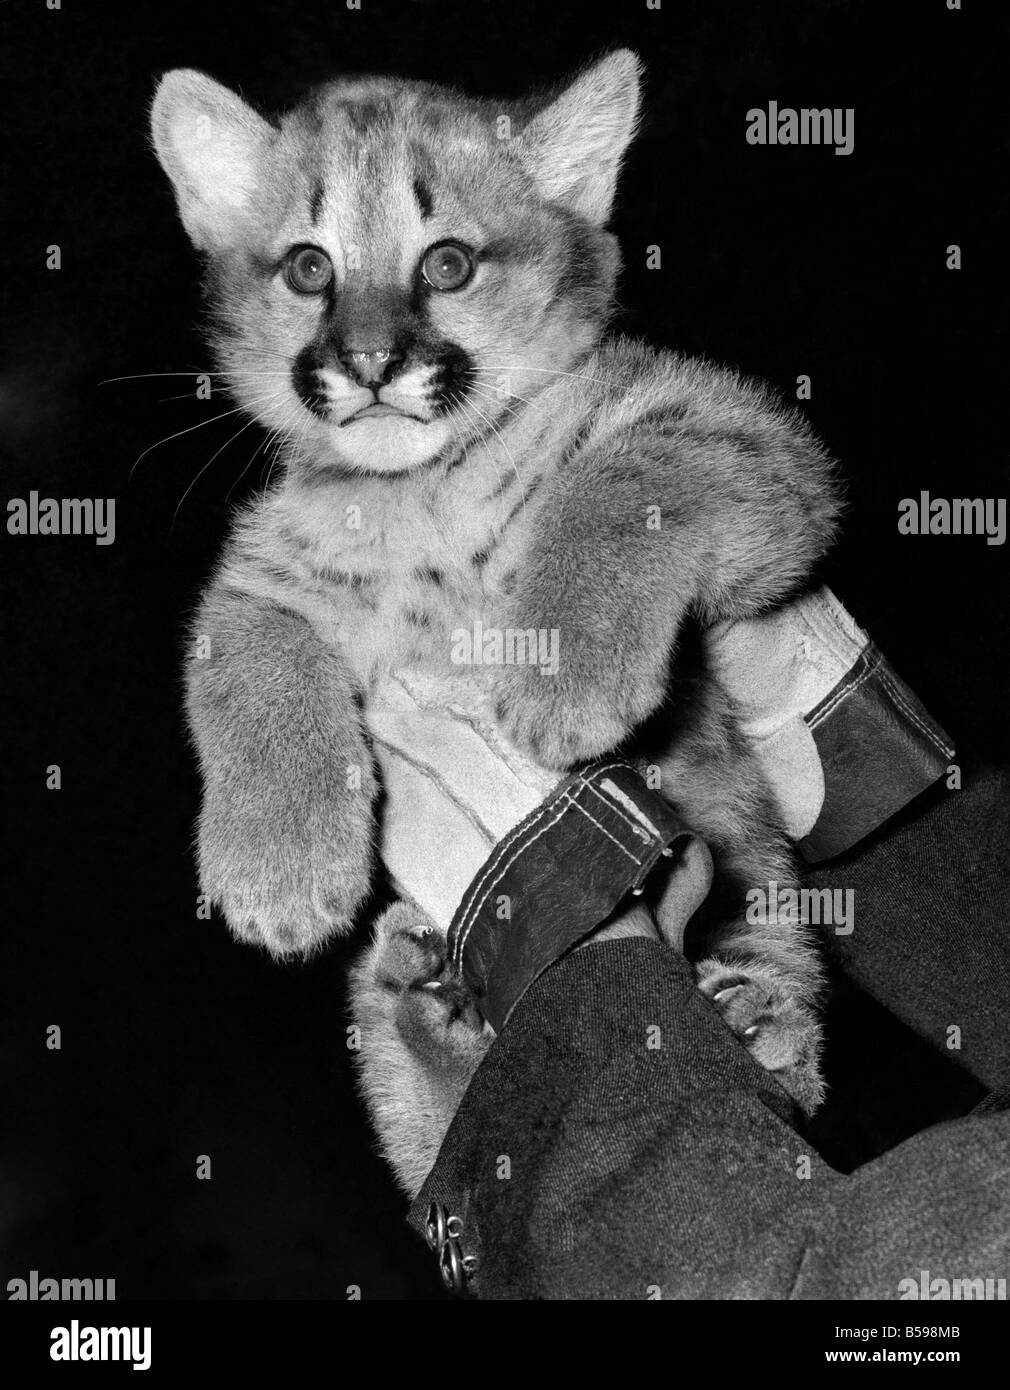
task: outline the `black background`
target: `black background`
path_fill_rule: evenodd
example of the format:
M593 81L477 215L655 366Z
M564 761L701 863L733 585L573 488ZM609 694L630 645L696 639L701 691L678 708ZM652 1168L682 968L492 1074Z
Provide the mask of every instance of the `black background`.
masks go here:
M765 376L792 396L800 372L813 378L808 413L847 475L851 513L826 577L955 739L1005 760L1007 552L978 538L898 536L897 502L908 495L1005 497L1006 472L995 248L1007 243L994 186L1005 160L981 98L1003 80L1002 43L972 0L956 13L939 0L903 5L834 0L666 0L659 12L637 3L366 0L353 12L337 0L108 3L2 4L4 120L2 448L5 497L116 497L116 543L100 548L89 537L3 537L8 705L2 746L9 790L4 932L3 1276L116 1277L118 1297L344 1298L350 1284L369 1297L436 1297L434 1264L401 1224L405 1208L377 1156L354 1092L345 1044L344 969L358 944L344 942L310 965L281 968L230 940L221 924L198 921L190 842L199 789L180 714L179 652L184 619L220 548L230 506L263 482L260 436L250 428L196 476L238 426L231 417L156 448L128 473L147 447L228 407L193 401L191 382L170 376L100 385L109 377L200 369L198 271L164 178L147 146L146 111L158 73L178 64L203 68L266 108L289 105L306 85L340 72L379 71L451 82L479 93L514 95L616 45L633 45L648 62L645 126L629 160L614 221L625 250L622 329ZM748 146L744 113L773 99L786 106L855 107L855 153ZM195 1180L196 1155L211 1155L213 1180ZM45 767L60 764L63 790L45 790ZM962 245L964 269L945 268L948 244ZM62 270L45 270L45 247L60 244ZM644 268L648 245L662 246L662 271ZM62 1051L46 1051L45 1028L62 1027Z

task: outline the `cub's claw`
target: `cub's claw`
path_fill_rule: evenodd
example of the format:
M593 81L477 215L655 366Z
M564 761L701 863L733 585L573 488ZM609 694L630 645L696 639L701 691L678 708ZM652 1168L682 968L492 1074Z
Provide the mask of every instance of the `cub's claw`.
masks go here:
M395 1008L398 1028L415 1036L419 1032L442 1033L458 1024L477 1033L483 1032L484 1024L469 989L452 973L444 937L406 904L395 904L376 924L374 941L369 954L369 969L378 985L389 994L400 996Z
M718 1010L726 1023L744 1043L755 1060L766 1070L772 1073L807 1114L813 1113L823 1100L825 1088L820 1072L821 1031L817 1018L810 1008L792 992L789 981L771 971L751 970L709 959L698 966L699 988Z

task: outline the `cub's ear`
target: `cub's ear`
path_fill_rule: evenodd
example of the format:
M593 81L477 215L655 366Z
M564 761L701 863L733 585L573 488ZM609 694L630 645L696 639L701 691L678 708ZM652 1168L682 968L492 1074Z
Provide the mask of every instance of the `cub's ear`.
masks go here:
M624 48L609 55L584 72L528 124L523 137L528 168L545 195L598 225L604 224L609 217L621 160L635 130L638 111L642 65L636 54Z
M201 250L218 249L233 243L239 235L267 155L278 132L233 92L199 71L178 68L166 74L159 83L151 108L151 136L158 158L174 187L181 219L193 243Z

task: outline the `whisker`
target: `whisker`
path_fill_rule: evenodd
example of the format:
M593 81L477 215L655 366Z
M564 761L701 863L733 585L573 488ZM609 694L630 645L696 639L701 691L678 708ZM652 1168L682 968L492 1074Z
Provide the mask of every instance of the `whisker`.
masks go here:
M451 527L446 526L440 516L434 514L432 521L438 536L450 551L454 552L458 563L462 565L465 559L465 555L459 538ZM461 456L465 454L470 442L465 440L452 415L448 414L445 418L453 431L459 444ZM454 399L450 395L449 399L452 404Z
M478 426L478 434L473 442L481 444L485 451L498 480L500 492L504 493L504 485L502 477L489 446L486 433L480 431ZM464 413L469 410L487 425L491 423L482 414L472 402L463 399L459 404L461 409ZM504 503L500 502L499 506L500 514L504 514ZM499 443L502 437L499 435Z
M250 457L238 476L230 486L224 500L227 505L235 488L240 484L261 451L269 447L271 441L280 436L281 429L278 425L266 432L263 439L258 443Z
M538 414L542 413L543 407L539 402L527 400L510 392L502 392L500 387L490 394L472 385L468 388L475 391L493 401L497 401L501 394L520 400L530 407L532 411ZM518 412L509 407L505 407L506 412L513 418L518 418ZM558 427L555 421L554 428L554 436L557 437Z
M167 377L186 377L197 378L201 376L208 376L223 375L223 373L208 371L198 370L194 371L179 371L147 373L121 376L100 381L96 385L114 384L118 382Z
M494 423L482 414L476 406L470 403L472 409L488 424L498 439L511 464L522 493L522 501L525 516L526 498L526 489L514 457L506 444L503 436ZM501 510L504 511L504 496L501 500ZM499 474L499 483L501 486L501 479Z
M271 349L239 343L230 346L229 352L240 352L252 355L277 358L290 364L294 364L295 358L290 355Z
M275 369L259 371L230 371L224 370L217 372L206 371L150 373L113 378L95 384L97 386L150 379L188 377L195 381L203 377L217 378L213 385L211 394L222 395L227 385L239 385L242 381L262 380L279 382L286 378ZM198 399L193 390L169 397L159 398L153 403L159 404Z
M614 384L604 379L591 377L585 374L560 371L555 369L536 368L528 365L500 364L491 363L486 370L517 374L532 372L588 381L596 384L607 385Z
M294 429L300 414L298 407L293 407L289 413L288 419L269 434L264 448L267 462L267 479L264 487L261 468L260 483L264 488L264 496L269 487L275 466L281 457L285 446L297 436L299 442L304 438L313 421L311 415L306 414L300 432Z
M301 429L294 438L291 454L292 458L296 456L313 422L314 417L306 411L306 416ZM270 488L274 469L281 455L284 439L279 439L268 469L266 481L261 496L265 498ZM286 429L290 433L290 425Z
M188 428L177 432L157 441L142 452L132 464L128 477L128 481L132 481L133 474L140 461L154 449L172 440L183 436L209 424L239 412L244 407L238 406L227 411L219 413Z
M102 385L141 380L170 377L184 377L197 378L202 377L265 376L278 375L276 370L272 373L268 371L256 372L227 367L218 369L200 368L182 371L167 371L122 375L101 380L96 385ZM246 355L277 359L291 366L295 360L291 355L271 349L243 344L233 344L229 349L229 353L241 353Z
M200 478L226 448L246 430L258 422L254 415L237 431L225 441L202 467L195 476L180 499L174 511L170 531L173 529L180 509L189 494ZM282 392L278 392L275 396L259 403L261 405L269 405L280 396Z
M276 431L273 439L268 441L264 453L264 461L260 468L259 485L262 490L262 495L265 496L269 488L275 466L281 454L285 440L281 433ZM263 472L266 467L266 479L264 483ZM271 447L275 452L270 453Z
M511 391L504 391L499 385L492 393L491 399L504 395L511 399L518 400L535 410L539 410L543 408L538 403ZM483 369L476 369L473 375L491 375L492 373Z
M191 392L187 392L176 396L165 398L160 398L154 403L169 403L181 400L194 400L195 398Z
M211 417L185 429L177 432L157 441L142 452L133 463L129 472L128 481L132 481L135 470L144 457L154 449L177 438L181 437L209 424L232 415L248 408L258 408L275 400L283 392L277 392L266 398L258 398L247 405L240 405Z
M478 395L493 405L501 407L500 415L510 421L519 418L519 413L515 407L507 403L502 403L500 394L487 391L475 386L471 383L468 388L470 392Z
M473 432L466 439L457 428L455 432L461 444L461 451L464 455L472 445L479 443L484 447L489 456L492 466L495 466L493 457L488 448L485 435L481 430L474 417L472 421ZM467 418L467 401L457 393L451 393L448 398L451 405L458 409L461 415ZM450 414L448 418L451 424L456 425Z

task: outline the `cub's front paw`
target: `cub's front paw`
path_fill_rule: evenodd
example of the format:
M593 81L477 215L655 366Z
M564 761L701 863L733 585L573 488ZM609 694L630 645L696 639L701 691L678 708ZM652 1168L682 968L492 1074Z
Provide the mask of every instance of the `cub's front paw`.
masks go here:
M237 938L266 948L273 956L308 955L319 949L329 937L349 930L359 906L368 894L371 874L372 821L369 792L345 793L332 799L314 800L311 794L284 805L268 789L258 793L251 787L238 799L211 790L206 794L199 828L199 868L201 889L223 913L231 931Z
M616 662L588 661L581 652L567 657L561 641L559 671L554 674L535 665L501 667L495 678L495 716L506 738L544 767L566 770L607 753L619 745L662 701L664 690L662 679L643 676L625 688L615 674Z
M710 959L700 963L697 968L699 989L713 1004L760 1065L773 1074L807 1114L812 1114L824 1098L825 1088L820 1069L822 1037L819 1021L808 1005L796 998L787 981L773 972Z

